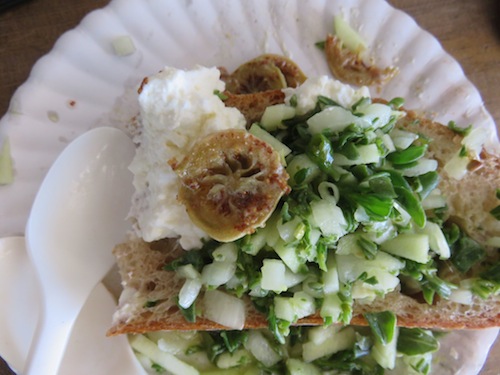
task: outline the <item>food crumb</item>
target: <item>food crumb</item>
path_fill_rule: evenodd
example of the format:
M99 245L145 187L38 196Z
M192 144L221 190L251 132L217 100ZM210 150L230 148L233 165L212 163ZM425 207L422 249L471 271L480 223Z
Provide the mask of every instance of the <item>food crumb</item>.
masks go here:
M115 38L112 42L112 44L115 54L119 56L127 56L132 54L135 52L136 48L133 41L130 36L124 35L126 36L120 36Z
M56 111L50 110L48 111L47 112L47 116L49 120L55 123L59 122L59 115Z

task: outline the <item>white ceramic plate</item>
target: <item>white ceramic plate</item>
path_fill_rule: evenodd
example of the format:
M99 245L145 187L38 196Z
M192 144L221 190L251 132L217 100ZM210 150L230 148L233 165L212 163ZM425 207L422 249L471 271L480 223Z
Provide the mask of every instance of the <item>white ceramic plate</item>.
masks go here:
M198 0L173 1L155 0L113 0L107 7L90 13L77 28L62 35L51 52L36 63L27 82L16 91L7 114L0 121L0 141L9 136L15 168L15 183L0 187L0 236L22 235L35 194L47 170L67 143L90 128L106 125L123 127L136 112L135 91L142 78L161 69L165 64L187 69L197 64L218 66L223 65L232 70L244 61L266 52L284 54L296 61L309 76L329 73L324 56L314 45L332 31L333 16L340 13L366 40L376 66L396 65L400 71L399 75L381 89L373 88L373 95L389 99L396 96L406 97L406 107L422 109L429 115L446 124L451 119L464 126L471 123L491 133L491 146L496 142L494 122L483 106L480 96L454 59L445 53L434 37L419 28L411 18L380 0L268 0L264 1ZM129 36L135 45L135 52L127 56L119 56L113 51L112 42L123 35Z

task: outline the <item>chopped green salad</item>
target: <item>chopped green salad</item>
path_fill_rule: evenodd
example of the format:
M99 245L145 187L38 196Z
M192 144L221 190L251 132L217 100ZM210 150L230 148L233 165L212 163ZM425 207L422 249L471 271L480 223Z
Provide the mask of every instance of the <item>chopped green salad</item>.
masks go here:
M187 252L183 257L165 266L166 270L175 271L185 282L178 296L178 304L187 320L194 321L201 315L231 329L243 329L245 320L245 309L241 296L248 296L258 310L266 315L272 338L262 333L240 333L245 336L269 340L275 348L282 348L299 339L301 330L292 326L301 319L319 312L326 328L310 328L309 335L329 329L337 335L349 336L348 343L325 360L326 353L308 358L306 352L315 341L302 342L302 360L291 357L280 362L292 374L311 373L340 366L355 366L363 350L370 352L370 361L361 360L359 374L378 374L379 368L394 368L396 353L420 356L409 360L414 371L428 373L427 352L435 351L433 337L428 331L387 328L395 326L395 316L365 316L376 336L368 341L353 327L341 328L351 322L354 301L369 302L390 292L411 290L431 305L437 297L469 304L474 294L485 298L499 290L498 265L493 265L481 274L458 285L442 278L438 272L440 263L445 261L461 273L465 273L484 258L485 250L455 225L443 221L447 203L438 188L437 161L427 157L426 153L430 140L423 136L396 127L396 121L406 114L400 109L404 100L397 98L385 104L364 97L348 108L325 96L318 96L314 108L301 112L297 110L297 97L291 95L285 103L268 107L260 123L253 124L249 132L271 144L279 153L289 175L290 193L283 197L265 226L232 243L207 242L201 249ZM429 339L428 351L412 350L407 343L421 342L425 346ZM199 333L216 341L213 334Z
M387 312L366 315L370 327L337 326L293 327L284 343L279 342L268 330L217 331L153 332L143 335L135 335L130 338L131 345L143 367L153 374L171 373L176 374L233 375L286 374L297 375L340 374L376 375L384 373L384 367L394 368L400 373L411 374L428 374L431 367L432 353L438 350L439 344L432 332L417 328L397 328L395 314Z

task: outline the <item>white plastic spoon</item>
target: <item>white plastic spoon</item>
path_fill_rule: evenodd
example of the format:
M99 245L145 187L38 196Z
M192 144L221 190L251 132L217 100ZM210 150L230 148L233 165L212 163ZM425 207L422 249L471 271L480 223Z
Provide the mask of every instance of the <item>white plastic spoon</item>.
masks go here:
M129 225L125 219L129 209L133 190L132 175L128 168L134 154L134 145L123 132L112 128L97 128L79 137L66 148L50 169L35 199L28 221L26 235L27 249L37 273L41 289L41 314L24 373L34 375L53 375L57 374L72 327L83 305L94 288L102 279L115 262L111 252L114 245L125 239Z

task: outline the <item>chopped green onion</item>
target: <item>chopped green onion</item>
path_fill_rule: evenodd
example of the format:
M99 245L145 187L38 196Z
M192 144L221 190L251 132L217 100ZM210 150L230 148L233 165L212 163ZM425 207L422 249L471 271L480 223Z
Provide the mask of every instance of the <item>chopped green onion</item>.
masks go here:
M398 352L411 356L419 355L431 352L436 352L439 348L439 343L430 331L418 328L407 328L401 327L399 333L397 347Z
M452 255L450 259L453 264L460 272L464 273L468 271L471 267L483 259L485 255L485 251L483 247L477 242L471 238L463 234L462 234L461 238L453 244L452 249Z
M414 162L418 160L424 156L427 149L427 145L422 145L420 146L411 146L404 150L394 152L388 155L387 156L387 160L391 161L395 165L406 165Z
M493 209L490 211L490 214L498 220L500 220L500 205L497 206Z
M393 109L397 109L401 108L404 104L405 100L403 99L405 98L397 97L389 101L388 105Z
M450 121L448 124L448 128L455 132L456 133L463 136L467 136L471 131L473 127L472 124L464 128L458 126L455 121Z
M364 317L367 321L377 341L385 345L393 340L396 328L396 316L393 312L389 311L382 311L384 312L372 313L365 313Z

